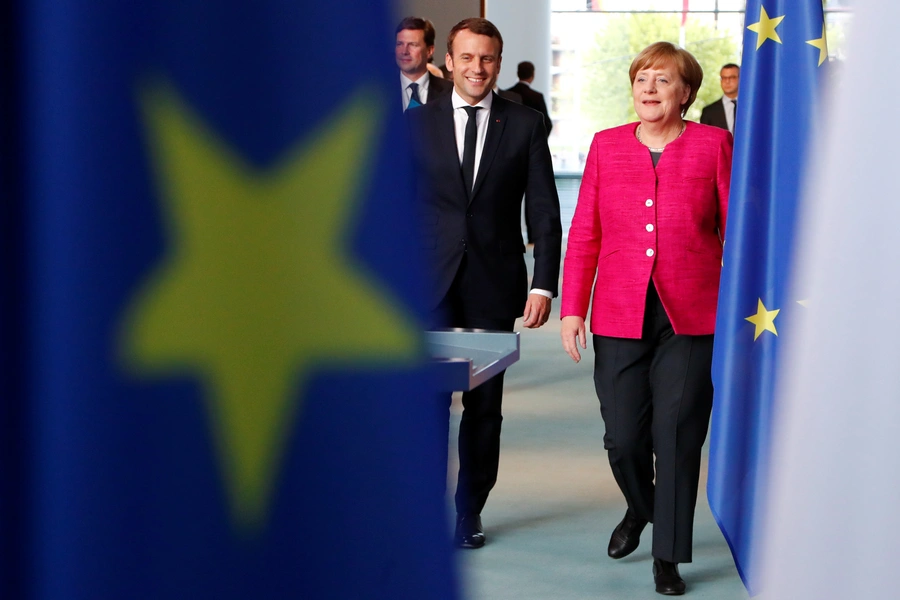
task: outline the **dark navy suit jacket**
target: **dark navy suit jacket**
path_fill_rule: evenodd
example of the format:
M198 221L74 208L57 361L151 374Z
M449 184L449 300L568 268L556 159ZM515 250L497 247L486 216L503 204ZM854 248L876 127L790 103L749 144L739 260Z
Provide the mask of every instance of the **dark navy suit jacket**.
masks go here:
M464 185L456 142L451 93L407 113L412 134L417 180L421 246L430 254L433 278L429 297L432 310L445 298L466 256L466 279L463 288L474 311L484 317L514 319L522 316L528 293L527 276L521 227L522 196L533 218L534 266L532 286L557 294L561 251L561 229L559 204L550 155L541 114L494 94L482 156L473 190L469 193Z

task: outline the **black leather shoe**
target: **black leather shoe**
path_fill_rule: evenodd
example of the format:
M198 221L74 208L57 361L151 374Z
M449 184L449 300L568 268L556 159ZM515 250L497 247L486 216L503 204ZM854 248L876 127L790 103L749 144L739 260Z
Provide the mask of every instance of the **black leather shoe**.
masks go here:
M614 530L610 539L608 550L608 554L611 558L618 559L629 555L638 547L640 540L640 536L643 530L647 526L647 521L639 519L632 515L631 511L627 511L625 517Z
M480 515L472 515L462 516L458 515L455 534L455 542L458 547L463 548L475 549L484 546L486 540L481 521Z
M686 587L684 580L681 577L678 570L677 564L667 561L659 559L654 559L653 568L653 572L656 592L665 595L681 595L685 593Z

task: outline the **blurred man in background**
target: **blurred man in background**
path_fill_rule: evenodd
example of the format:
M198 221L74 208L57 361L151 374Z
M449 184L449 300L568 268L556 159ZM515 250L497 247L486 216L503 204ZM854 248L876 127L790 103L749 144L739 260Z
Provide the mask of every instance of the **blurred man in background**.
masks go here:
M723 66L720 71L720 84L723 91L723 97L703 108L700 123L727 129L733 134L737 107L740 67L732 62Z
M452 88L452 83L431 74L428 69L428 63L434 53L435 28L429 20L418 17L406 17L398 25L396 31L395 58L400 71L402 99L402 107L404 111L411 107L419 106L442 95L449 93Z

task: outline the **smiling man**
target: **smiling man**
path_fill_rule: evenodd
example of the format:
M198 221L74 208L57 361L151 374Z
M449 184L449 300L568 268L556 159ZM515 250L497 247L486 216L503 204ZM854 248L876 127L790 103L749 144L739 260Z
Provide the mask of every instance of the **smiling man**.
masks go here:
M434 52L435 30L433 24L426 19L415 17L405 17L396 28L395 58L400 71L403 110L424 104L450 92L453 86L451 82L434 76L429 73L427 66Z
M430 253L432 278L429 301L435 326L513 331L516 319L522 317L525 328L538 328L548 321L552 298L557 295L561 241L559 203L542 114L492 93L501 67L503 40L497 28L486 19L470 18L455 25L448 37L447 66L453 71L453 93L410 113L419 190L423 250ZM479 548L486 542L479 515L498 476L503 378L502 373L462 396L463 411L459 432L459 474L455 500L457 513L456 544L464 548ZM534 219L534 272L529 292L520 220L522 196Z

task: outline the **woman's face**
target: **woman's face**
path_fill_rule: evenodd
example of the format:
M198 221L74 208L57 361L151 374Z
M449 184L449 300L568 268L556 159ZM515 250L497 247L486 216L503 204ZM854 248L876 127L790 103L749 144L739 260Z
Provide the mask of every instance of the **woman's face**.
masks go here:
M651 123L668 124L680 121L681 117L681 106L686 103L690 95L690 88L683 81L674 65L664 64L639 70L636 74L632 88L635 111L642 122Z

